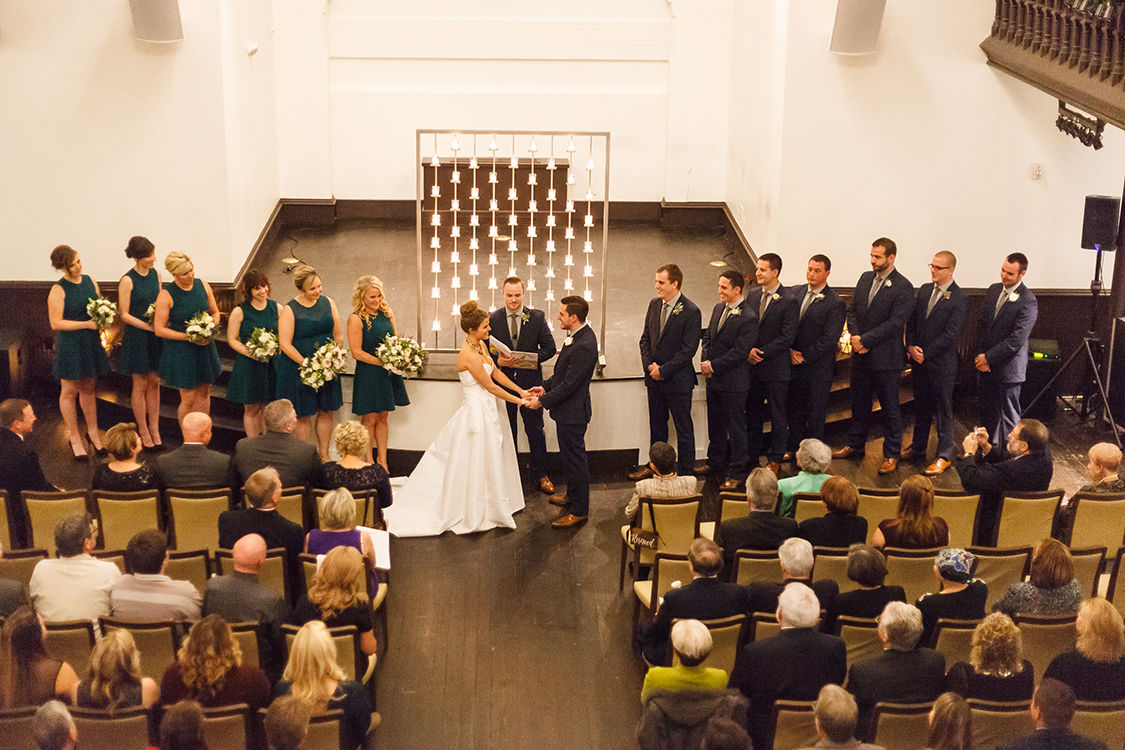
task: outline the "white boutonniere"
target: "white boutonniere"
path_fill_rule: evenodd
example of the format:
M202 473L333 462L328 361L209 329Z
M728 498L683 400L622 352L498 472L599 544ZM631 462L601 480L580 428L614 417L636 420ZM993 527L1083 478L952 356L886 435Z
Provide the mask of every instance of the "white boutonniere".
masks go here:
M813 301L819 301L824 299L825 295L822 293L816 293L814 296Z
M526 311L522 313L521 318L522 322L525 323L529 322L531 315L530 317L530 312Z
M943 299L947 300L951 299L951 291L947 291L949 290L943 292L942 297Z
M671 315L677 315L681 313L683 309L683 303L679 301L671 311Z
M1008 295L1009 302L1014 302L1018 301L1019 298L1019 294L1013 292Z
M572 336L568 336L564 341L563 346L568 346L572 343L573 339L573 337Z
M888 278L883 285L888 288L891 287L892 284L890 280Z
M773 294L772 295L772 300L776 301L780 299L781 297L779 293L775 293Z
M741 316L742 312L741 307L730 308L730 316Z

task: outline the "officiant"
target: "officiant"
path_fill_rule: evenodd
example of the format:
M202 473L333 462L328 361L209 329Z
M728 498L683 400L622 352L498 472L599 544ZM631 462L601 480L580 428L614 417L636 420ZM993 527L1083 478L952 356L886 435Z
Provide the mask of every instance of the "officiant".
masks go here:
M504 307L491 313L490 319L492 340L512 351L512 357L497 350L497 362L503 371L515 384L524 389L542 385L542 364L556 355L556 345L543 312L524 306L525 286L520 277L512 276L505 279L502 286ZM541 492L548 496L554 494L554 486L548 475L543 410L524 407L508 402L507 407L514 439L518 446L517 410L522 416L530 452L530 472Z

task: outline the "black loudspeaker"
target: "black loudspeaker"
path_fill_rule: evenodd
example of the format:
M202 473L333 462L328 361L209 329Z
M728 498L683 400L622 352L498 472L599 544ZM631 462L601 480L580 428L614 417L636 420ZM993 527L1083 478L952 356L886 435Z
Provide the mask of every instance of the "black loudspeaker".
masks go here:
M870 54L875 52L886 3L886 0L838 0L837 9L830 44L830 52L845 55L857 55Z
M1114 251L1116 247L1120 209L1120 199L1115 197L1095 195L1090 195L1085 197L1085 206L1083 223L1081 247L1085 249L1100 249L1104 251Z
M142 41L163 43L183 41L183 33L178 0L129 0L136 38Z
M1025 381L1022 385L1020 393L1020 406L1023 411L1059 371L1061 365L1057 340L1030 339L1028 353L1029 358ZM1051 390L1046 393L1034 405L1030 411L1024 412L1022 416L1035 419L1048 424L1053 421L1057 413L1057 393L1056 386L1052 386Z

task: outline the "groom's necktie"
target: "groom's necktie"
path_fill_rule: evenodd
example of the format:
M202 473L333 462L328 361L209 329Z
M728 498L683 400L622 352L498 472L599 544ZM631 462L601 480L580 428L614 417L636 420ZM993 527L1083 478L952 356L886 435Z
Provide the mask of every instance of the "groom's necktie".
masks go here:
M661 313L658 335L662 335L663 330L667 321L671 306L669 302L664 302Z
M519 332L518 313L514 312L510 312L510 329L512 345L515 346L518 340Z

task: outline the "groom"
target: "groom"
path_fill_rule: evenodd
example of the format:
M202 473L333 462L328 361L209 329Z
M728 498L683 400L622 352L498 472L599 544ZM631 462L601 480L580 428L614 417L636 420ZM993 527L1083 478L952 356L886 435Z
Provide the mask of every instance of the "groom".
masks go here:
M599 357L596 335L586 322L590 306L582 296L567 296L561 300L558 318L562 329L570 333L564 342L552 376L540 386L529 389L533 397L530 408L546 407L556 424L556 431L567 484L567 495L550 497L550 503L568 508L568 512L551 524L556 528L572 527L587 521L589 512L589 469L584 441L586 430L592 414L589 385Z

